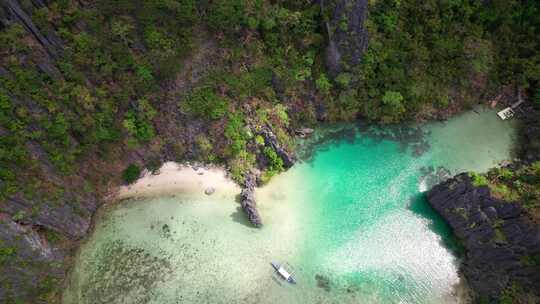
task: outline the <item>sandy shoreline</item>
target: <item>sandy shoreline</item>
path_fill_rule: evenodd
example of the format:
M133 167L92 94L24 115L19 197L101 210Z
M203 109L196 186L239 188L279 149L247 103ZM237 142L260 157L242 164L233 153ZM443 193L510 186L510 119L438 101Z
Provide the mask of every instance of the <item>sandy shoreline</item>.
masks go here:
M240 187L227 177L226 172L224 168L215 166L210 167L194 166L172 162L165 162L159 170L159 174L155 175L147 171L133 184L120 186L113 199L144 198L180 193L191 194L201 194L210 189L214 189L213 195L231 194L240 193Z

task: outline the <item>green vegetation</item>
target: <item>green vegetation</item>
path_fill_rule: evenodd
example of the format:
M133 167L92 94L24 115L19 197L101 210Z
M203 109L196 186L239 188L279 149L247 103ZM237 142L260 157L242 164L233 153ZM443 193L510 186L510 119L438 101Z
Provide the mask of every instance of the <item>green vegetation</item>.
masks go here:
M130 184L134 182L140 177L141 171L140 167L135 164L131 164L123 171L122 175L123 179L126 184Z
M223 117L227 110L227 106L228 102L226 98L219 96L215 93L213 88L209 87L200 87L193 91L190 96L184 100L180 107L188 112L204 119L213 120L219 119Z
M329 93L332 87L332 83L329 80L324 73L321 73L319 77L316 81L316 86L318 90L322 93L326 94Z
M534 221L540 223L540 160L531 164L518 166L516 169L502 168L496 168L492 169L486 174L481 175L473 172L468 173L472 180L474 186L478 187L483 186L488 186L492 194L497 197L506 201L519 203L529 214Z
M472 184L476 187L486 186L488 185L488 181L486 177L485 176L475 172L469 172L469 176L470 176L472 180Z
M477 101L481 92L494 88L500 84L511 82L538 92L540 59L537 51L540 45L536 29L540 23L539 5L533 1L497 1L482 2L465 0L449 1L408 1L380 0L371 5L369 19L367 24L370 34L370 43L361 65L354 74L358 84L356 96L357 102L356 108L368 118L393 121L409 117L414 110L426 114L434 110L443 110L450 105L463 106ZM389 91L401 92L403 108L394 102L390 108L384 100Z
M540 161L527 165L522 165L515 170L511 170L507 168L497 168L490 170L486 176L486 180L492 193L496 196L507 201L517 202L521 204L534 220L540 223Z
M534 256L527 255L523 255L520 261L521 263L522 264L526 266L540 266L540 255L532 255Z
M0 244L0 265L4 264L5 263L9 263L9 262L16 254L16 249L12 247L5 247Z
M208 138L204 135L199 135L195 140L198 150L198 156L199 160L203 161L212 162L216 160L216 159L215 155L211 154L214 148L212 144Z
M523 287L519 285L520 284L516 282L512 282L503 292L500 297L499 302L501 304L511 304L516 303L517 300L520 295L524 293Z
M66 46L56 62L57 71L38 69L43 51L26 42L31 40L24 28L14 23L0 32L0 63L8 75L0 79L0 126L8 132L0 140L0 163L5 170L0 171L0 198L21 191L30 194L41 173L37 161L28 154L26 143L31 141L44 150L46 159L64 175L75 173L76 161L94 155L107 156L112 143L127 143L129 149L155 144L157 114L170 97L162 90L183 69L183 60L193 47L196 35L205 27L220 45L222 63L212 67L211 73L177 100L181 111L191 117L216 124L216 129L202 133L213 147L200 140L188 143L208 152L204 159L231 160L240 155L258 153L249 146L255 139L245 132L245 117L251 115L246 103L257 111L257 124L269 123L283 143L289 147L290 140L284 128L315 123L315 107L304 98L313 87L325 105L330 120L350 120L360 114L369 119L394 122L464 105L477 100L478 94L504 83L512 82L528 90L533 100L540 100L538 87L539 47L535 28L539 23L538 5L530 1L492 1L485 3L468 0L446 1L405 1L383 0L370 3L370 13L366 25L370 33L370 43L360 66L351 67L331 80L323 64L328 33L323 23L332 14L309 2L250 0L196 2L192 0L99 0L95 5L82 8L74 1L52 1L48 6L32 12L32 18L42 32L55 31ZM349 23L343 19L338 26L345 29ZM14 174L20 171L27 172L28 176Z
M134 137L139 140L144 141L149 141L155 136L155 132L151 122L153 117L156 115L156 112L151 105L148 100L144 99L137 100L137 105L135 109L128 110L123 121L123 127L125 128L129 135Z

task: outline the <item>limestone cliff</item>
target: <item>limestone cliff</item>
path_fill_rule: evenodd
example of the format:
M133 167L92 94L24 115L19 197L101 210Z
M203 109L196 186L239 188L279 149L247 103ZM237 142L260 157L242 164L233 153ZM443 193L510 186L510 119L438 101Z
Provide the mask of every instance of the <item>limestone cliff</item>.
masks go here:
M520 205L500 200L492 196L487 186L475 187L468 174L461 174L436 186L428 192L428 200L431 205L445 220L451 227L455 235L465 250L465 256L461 269L471 288L478 294L480 298L492 300L500 298L504 294L514 289L518 289L522 292L540 296L540 265L538 261L540 254L540 226L531 221Z
M337 0L335 1L321 1L321 6L326 13L330 16L327 21L326 25L328 33L328 45L326 49L326 65L330 73L334 77L343 72L350 72L354 67L360 63L363 54L367 48L368 44L368 32L365 23L367 19L368 5L368 0Z
M28 1L6 0L0 3L0 174L0 303L49 303L59 299L53 298L69 268L68 259L79 240L86 236L91 225L92 216L110 189L121 183L121 173L130 163L145 167L158 166L161 162L188 160L226 162L234 158L230 147L234 141L237 149L263 159L262 149L266 144L282 158L286 167L291 167L294 156L284 141L292 132L271 112L272 103L261 104L258 108L265 118L264 143L254 144L254 133L245 126L240 108L235 116L223 110L219 119L203 117L184 110L186 95L216 67L244 72L250 58L238 58L224 63L229 54L218 46L221 33L210 31L204 21L197 24L196 35L191 32L194 25L188 19L198 14L195 7L164 7L152 2L152 18L170 18L160 26L179 30L173 38L160 35L144 9L133 1ZM238 103L246 104L235 92L220 83L220 88L210 92L202 90L201 98L230 102L228 111ZM254 164L238 156L234 164L240 168L238 178ZM257 215L253 198L249 203L248 216ZM171 71L167 77L159 73L166 69ZM261 73L265 80L271 74ZM148 138L140 139L143 132Z

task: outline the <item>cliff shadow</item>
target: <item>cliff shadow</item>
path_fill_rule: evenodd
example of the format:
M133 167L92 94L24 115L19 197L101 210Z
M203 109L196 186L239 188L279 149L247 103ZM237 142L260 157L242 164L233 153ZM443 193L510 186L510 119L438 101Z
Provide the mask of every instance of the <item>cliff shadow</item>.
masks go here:
M442 245L453 253L456 257L461 257L463 253L462 249L454 235L450 226L445 221L429 204L425 193L419 193L411 198L411 201L408 209L420 216L429 220L430 222L428 227L434 232L441 237L441 241Z

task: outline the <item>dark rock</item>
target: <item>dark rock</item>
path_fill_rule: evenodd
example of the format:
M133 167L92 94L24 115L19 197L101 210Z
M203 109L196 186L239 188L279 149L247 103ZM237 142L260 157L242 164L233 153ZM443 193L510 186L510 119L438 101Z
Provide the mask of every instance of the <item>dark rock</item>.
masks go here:
M265 145L271 147L283 161L284 167L289 168L293 166L296 161L296 157L293 153L289 152L282 147L281 146L278 141L277 138L268 125L260 132L265 141Z
M329 41L326 51L326 65L331 76L335 77L339 74L345 71L349 71L360 63L362 56L366 49L368 44L368 32L364 23L367 18L368 4L368 0L333 0L331 1L320 1L323 11L328 10L333 11L330 21L326 23L328 33Z
M310 136L312 133L313 135L314 130L310 128L302 128L295 131L296 135L301 136L299 137L303 137Z
M427 194L429 203L446 221L451 227L454 233L465 249L465 259L461 267L462 271L470 286L479 296L493 300L497 299L506 288L510 287L513 282L517 282L526 291L540 296L540 286L538 279L540 271L540 265L526 265L523 261L540 253L540 227L528 220L520 206L514 203L501 201L491 196L488 187L474 187L468 174L461 174L432 188Z
M12 22L18 22L35 38L37 42L41 44L46 51L51 57L56 58L60 55L61 49L62 47L57 40L51 38L43 34L34 24L32 20L24 10L20 7L19 1L13 0L5 0L0 4L4 9L7 13L5 17L0 21L3 25Z
M45 285L48 281L61 280L64 275L65 269L63 265L64 258L67 253L60 249L53 246L42 237L33 226L21 225L11 220L9 216L0 213L0 248L3 252L0 256L0 275L1 279L0 290L0 303L15 303L14 299L23 303L47 303L46 299L37 299L36 294L40 287ZM56 264L56 267L51 267L50 264ZM32 268L27 266L32 264Z
M331 290L330 283L330 281L328 277L318 274L316 274L315 277L317 284L318 287L323 289L328 292Z
M54 66L52 62L47 60L43 60L40 62L38 62L38 67L42 72L46 74L52 79L58 80L63 78L63 77L59 70Z
M204 192L205 192L206 195L211 195L215 192L215 188L211 187L207 187L209 188L206 188Z
M498 217L497 212L497 211L494 207L490 206L486 208L483 211L489 219L493 221L494 220Z
M255 187L257 186L257 177L253 174L248 174L245 179L242 190L240 196L240 202L243 209L252 225L256 227L262 227L262 221L257 209L254 194Z
M322 122L326 121L328 117L327 109L326 108L325 104L322 102L318 102L316 103L315 104L315 112L317 121Z
M72 239L76 240L85 236L90 225L90 217L97 207L97 203L95 198L87 197L87 205L79 205L77 209L76 207L68 204L39 204L39 202L26 199L19 194L14 197L8 198L4 203L1 210L13 216L19 212L25 212L29 209L33 209L32 222L37 225L42 226L48 229L56 231ZM81 197L77 197L75 193L70 192L66 192L65 197L66 201L80 202L85 198Z

